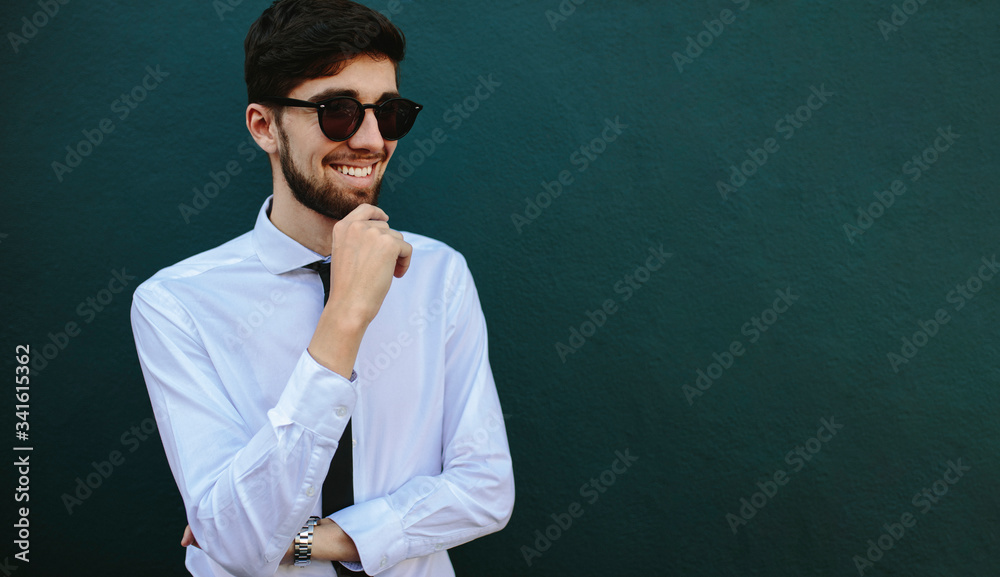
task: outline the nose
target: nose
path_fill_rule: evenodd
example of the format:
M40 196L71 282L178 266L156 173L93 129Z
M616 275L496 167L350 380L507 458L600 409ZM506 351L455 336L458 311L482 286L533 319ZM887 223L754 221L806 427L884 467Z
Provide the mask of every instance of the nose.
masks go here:
M354 149L373 151L379 151L383 150L385 146L385 142L379 131L374 109L365 109L364 117L361 126L358 130L347 142L350 147Z

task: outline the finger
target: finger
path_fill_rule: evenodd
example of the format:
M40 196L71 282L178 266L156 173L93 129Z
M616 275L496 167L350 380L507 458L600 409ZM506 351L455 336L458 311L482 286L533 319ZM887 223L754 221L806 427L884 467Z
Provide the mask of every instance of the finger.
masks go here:
M344 221L357 220L367 220L388 221L388 216L382 209L366 203L360 205L353 210L343 219Z
M395 268L394 275L396 278L400 278L405 274L409 267L412 254L412 247L409 243L403 242L397 261Z
M359 230L364 230L368 228L375 228L383 230L391 230L387 222L383 220L356 220L351 222L353 222L355 227L358 227ZM352 224L345 219L342 223L346 224ZM336 238L336 232L333 234ZM336 227L333 231L336 231ZM346 229L340 229L345 231Z
M194 537L189 525L185 527L182 538L181 543L180 543L182 547L186 547L194 543Z

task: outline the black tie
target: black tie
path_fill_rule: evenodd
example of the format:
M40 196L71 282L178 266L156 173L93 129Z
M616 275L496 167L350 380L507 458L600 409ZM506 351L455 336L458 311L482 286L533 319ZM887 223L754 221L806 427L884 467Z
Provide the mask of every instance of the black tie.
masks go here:
M352 428L349 420L341 438L339 445L331 462L329 471L324 481L322 491L322 516L326 517L335 512L354 504L353 485ZM328 300L330 288L330 262L319 261L305 266L318 272L324 286L324 306Z

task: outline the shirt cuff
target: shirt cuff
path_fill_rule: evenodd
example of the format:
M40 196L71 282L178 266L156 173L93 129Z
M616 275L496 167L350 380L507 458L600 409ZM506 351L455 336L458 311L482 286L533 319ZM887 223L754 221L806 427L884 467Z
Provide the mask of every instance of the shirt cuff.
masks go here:
M277 425L287 422L294 422L337 444L354 410L358 394L355 389L356 373L353 372L350 380L318 363L306 349L301 356L275 408L270 411L272 422Z
M373 500L361 502L329 515L356 544L364 571L374 576L406 559L407 548L401 520L385 498L378 498Z
M341 564L348 569L355 572L364 572L363 565L360 563L356 562L340 561Z

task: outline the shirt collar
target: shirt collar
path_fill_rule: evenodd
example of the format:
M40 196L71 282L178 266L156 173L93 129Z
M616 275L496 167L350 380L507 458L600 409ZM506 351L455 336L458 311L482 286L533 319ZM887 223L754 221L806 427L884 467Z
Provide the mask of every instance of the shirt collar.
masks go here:
M252 235L252 244L257 255L264 267L272 274L282 274L325 258L324 257L302 245L275 227L269 218L273 195L265 200L258 215Z

